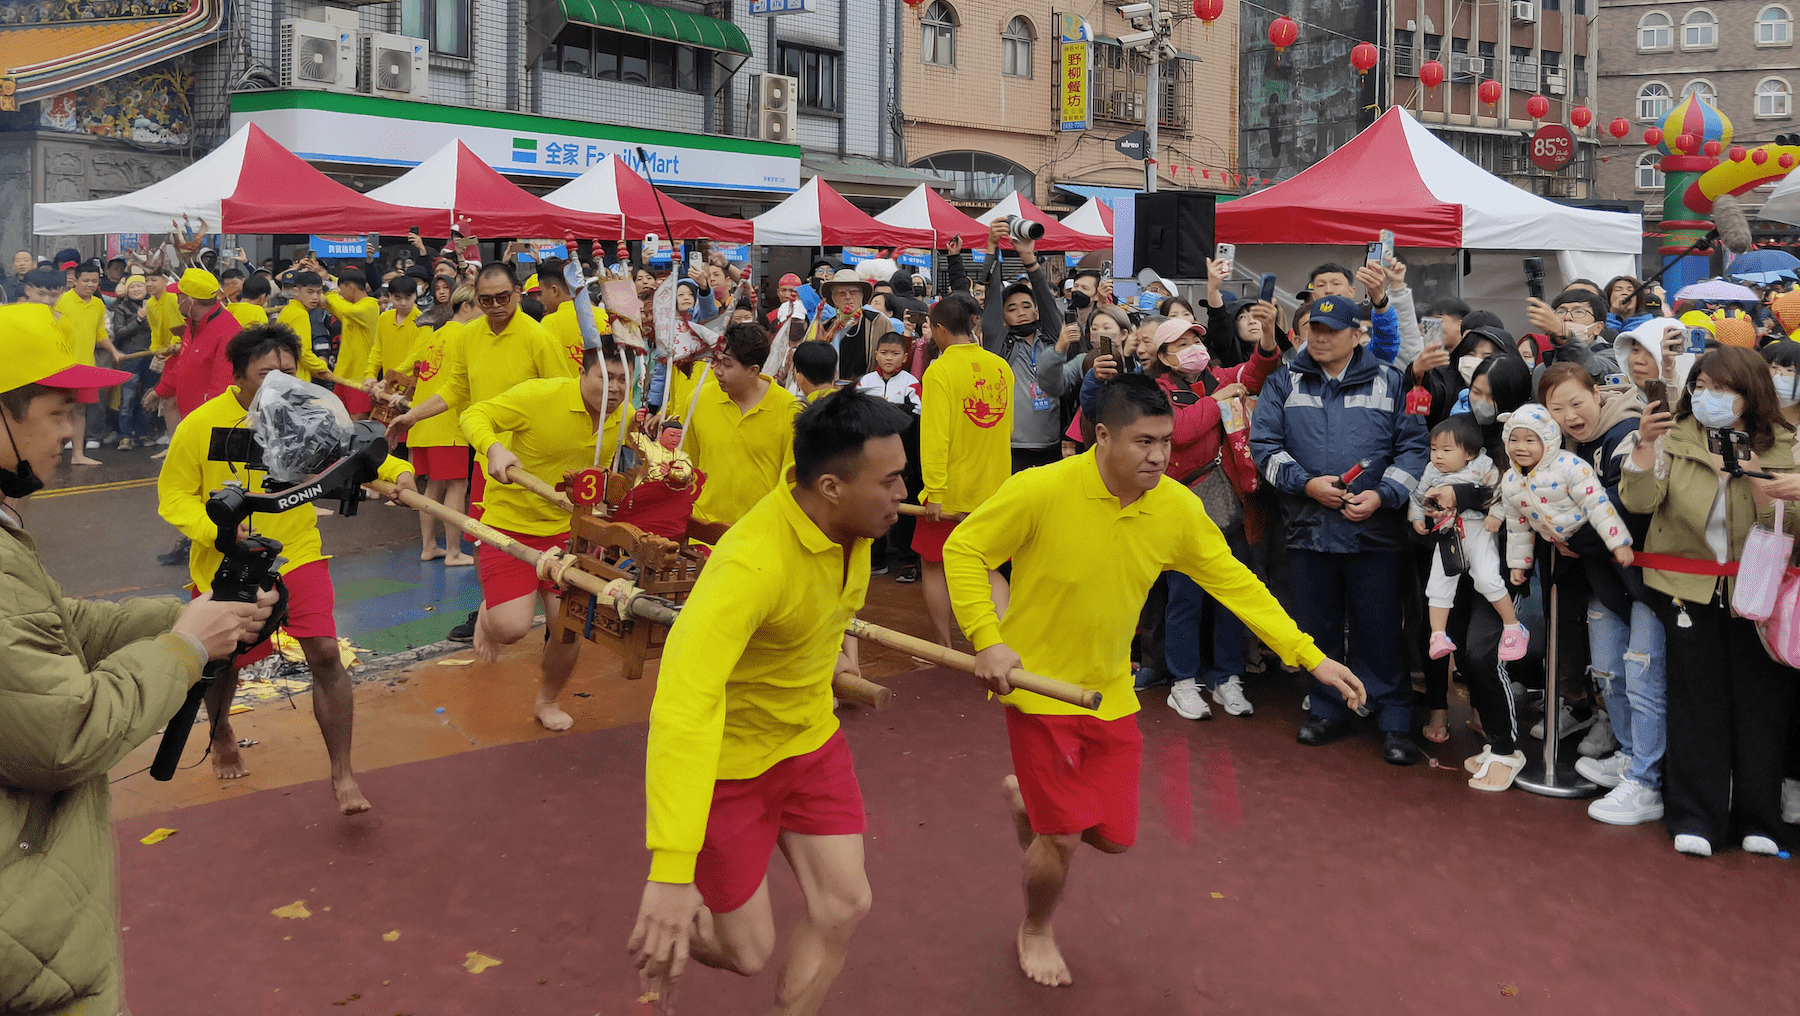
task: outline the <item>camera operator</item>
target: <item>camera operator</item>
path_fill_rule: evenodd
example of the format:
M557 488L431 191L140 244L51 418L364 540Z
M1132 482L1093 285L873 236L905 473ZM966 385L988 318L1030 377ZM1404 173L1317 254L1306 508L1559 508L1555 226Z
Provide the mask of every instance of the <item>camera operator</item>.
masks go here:
M0 669L0 892L0 1012L117 1013L121 1007L107 771L169 720L209 659L223 658L260 628L274 598L260 604L215 603L206 595L185 606L171 599L139 599L116 603L65 598L45 570L21 522L16 503L42 487L34 467L52 468L64 442L80 435L82 399L93 400L96 389L118 384L125 373L79 365L61 349L61 337L48 307L24 304L0 308L0 340L9 352L0 362Z
M1001 274L1001 240L1009 234L1010 220L1003 216L991 222L987 245L985 288L987 302L983 312L982 341L985 348L1008 362L1014 373L1012 456L1012 471L1054 463L1061 458L1062 419L1060 400L1065 391L1079 390L1081 355L1068 362L1056 351L1061 325L1059 305L1035 250L1035 241L1015 236L1012 244L1027 277L1007 284Z
M162 517L192 539L189 561L192 590L208 590L224 556L216 547L217 527L205 510L209 496L232 480L253 492L262 492L265 473L242 463L210 460L209 449L215 430L248 427L247 411L268 375L294 372L300 343L292 329L276 324L242 331L224 349L233 374L233 386L184 417L173 438L158 481L159 509ZM313 678L312 702L331 763L331 782L341 811L347 815L369 810L351 769L353 701L350 679L341 659L333 617L334 593L313 507L303 504L293 510L253 516L257 533L282 543L282 578L289 595L285 631L299 642ZM266 657L273 647L266 641L245 653L208 688L205 699L207 714L214 723L211 749L214 772L221 780L247 776L228 716L239 668ZM381 478L416 492L409 463L389 456L378 470Z
M1666 633L1668 738L1663 791L1665 824L1682 853L1706 857L1738 835L1746 851L1774 855L1784 831L1780 813L1780 795L1796 675L1767 655L1752 621L1737 616L1730 607L1735 571L1752 524L1773 525L1773 500L1800 497L1794 454L1795 429L1782 418L1767 364L1751 350L1725 346L1700 356L1674 415L1655 403L1641 420L1638 446L1624 462L1619 494L1626 510L1651 516L1642 573ZM1744 470L1775 473L1772 480L1743 475ZM1800 512L1788 513L1787 528L1796 530ZM1723 451L1731 451L1739 468L1734 470Z

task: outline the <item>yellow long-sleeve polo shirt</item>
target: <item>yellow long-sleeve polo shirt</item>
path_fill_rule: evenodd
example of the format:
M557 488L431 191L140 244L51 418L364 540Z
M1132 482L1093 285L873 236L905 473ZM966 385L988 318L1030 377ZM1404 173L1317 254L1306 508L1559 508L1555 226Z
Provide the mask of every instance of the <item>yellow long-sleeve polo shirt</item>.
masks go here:
M472 446L483 454L498 441L518 456L522 469L547 483L556 484L568 470L593 468L595 460L596 426L581 393L580 377L531 379L494 398L474 404L461 414L462 430ZM525 535L544 536L569 531L570 515L523 487L489 480L483 496L483 521L498 528ZM608 468L617 442L621 405L612 407L603 427L602 468Z
M696 403L684 446L696 467L708 477L694 508L693 517L705 521L733 525L763 497L786 482L786 471L791 462L796 398L766 375L761 375L769 390L747 413L743 413L712 377L695 395Z
M934 502L949 512L971 512L988 499L1011 474L1011 446L1014 380L1013 372L1005 360L972 342L949 346L925 371L921 402L920 461L923 483L921 502Z

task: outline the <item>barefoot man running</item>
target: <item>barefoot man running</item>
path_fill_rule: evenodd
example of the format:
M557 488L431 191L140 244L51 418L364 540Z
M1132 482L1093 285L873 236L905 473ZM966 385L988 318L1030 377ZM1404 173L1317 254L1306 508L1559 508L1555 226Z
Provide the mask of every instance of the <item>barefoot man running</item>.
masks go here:
M990 689L1003 695L1015 773L1003 782L1023 848L1027 912L1016 938L1020 963L1027 977L1048 987L1073 981L1055 941L1050 924L1076 850L1082 841L1109 855L1124 852L1136 839L1142 745L1127 654L1141 605L1159 573L1182 571L1238 616L1287 663L1303 665L1355 707L1364 691L1349 669L1326 658L1231 551L1199 498L1165 475L1173 433L1172 409L1161 389L1141 375L1124 375L1107 382L1096 402L1096 446L1088 453L1015 474L954 530L945 547L945 568L956 616L977 650L977 675ZM1017 667L1100 690L1104 701L1097 714L1010 687L1005 676ZM988 573L1010 559L1013 563L1010 600L1001 619L991 597Z
M868 585L870 541L891 527L906 496L902 434L909 426L908 414L879 397L845 389L808 407L793 424L796 485L780 484L739 519L719 543L668 638L650 723L647 763L647 844L654 857L630 944L647 990L658 992L665 1013L687 959L750 976L765 966L776 944L767 878L771 853L779 843L806 897L805 913L792 935L773 1013L803 1015L817 1012L845 960L849 939L871 903L863 862L864 807L847 746L833 711L831 685L836 672L856 670L845 649L844 627L863 604Z

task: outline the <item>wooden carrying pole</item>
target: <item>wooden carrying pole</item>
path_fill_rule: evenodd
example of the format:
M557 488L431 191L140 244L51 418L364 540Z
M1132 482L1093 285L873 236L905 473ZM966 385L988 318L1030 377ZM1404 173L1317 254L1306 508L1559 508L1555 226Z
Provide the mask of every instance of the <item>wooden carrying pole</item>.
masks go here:
M621 589L599 577L569 566L574 560L540 552L482 522L414 492L401 490L388 482L376 480L365 485L381 496L393 499L459 528L482 543L532 565L542 575L550 575L558 584L577 587L606 602L616 604L619 595L627 596L626 609L633 617L671 627L680 611L668 603L643 595L628 585ZM877 709L886 708L892 701L892 690L852 675L840 674L833 679L833 693L838 697Z
M566 494L558 491L549 483L537 477L518 466L509 466L506 474L508 482L524 488L536 494L565 512L573 513L575 509L573 504Z
M975 657L920 638L875 625L859 619L853 619L846 630L848 635L867 639L939 665L971 673L975 672ZM1015 667L1007 677L1012 686L1087 709L1098 710L1102 700L1102 693L1067 682L1041 676Z
M898 508L900 514L924 518L926 513L924 507L903 502ZM965 513L953 512L945 512L941 514L941 521L958 522L963 521L967 517Z

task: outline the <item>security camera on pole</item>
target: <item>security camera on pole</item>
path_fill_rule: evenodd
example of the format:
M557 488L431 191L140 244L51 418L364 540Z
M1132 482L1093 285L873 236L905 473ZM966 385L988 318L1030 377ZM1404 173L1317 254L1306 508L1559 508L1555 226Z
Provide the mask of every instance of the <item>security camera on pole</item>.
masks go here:
M1118 7L1118 13L1139 31L1119 36L1119 43L1125 51L1147 50L1148 64L1145 110L1147 140L1145 154L1147 192L1155 192L1157 188L1158 121L1161 94L1160 67L1163 60L1173 58L1176 51L1171 39L1175 16L1162 10L1157 2L1133 2Z

